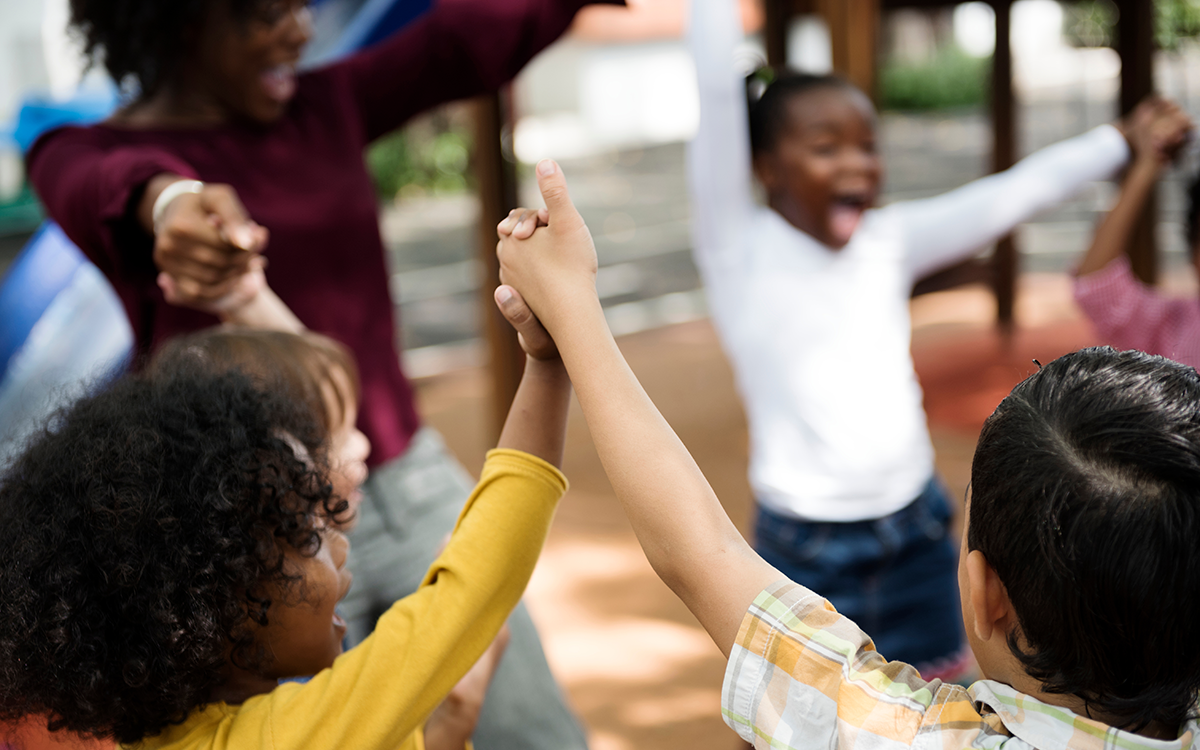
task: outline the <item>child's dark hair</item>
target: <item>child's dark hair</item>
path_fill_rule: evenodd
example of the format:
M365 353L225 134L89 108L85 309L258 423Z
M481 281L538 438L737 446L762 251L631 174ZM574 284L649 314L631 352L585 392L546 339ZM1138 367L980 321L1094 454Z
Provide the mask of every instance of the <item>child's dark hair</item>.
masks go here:
M835 75L817 75L797 72L784 68L762 68L746 78L751 152L754 156L774 150L781 132L787 127L787 108L789 101L796 95L821 88L840 88L857 91L850 83Z
M1005 586L1019 621L1019 632L1009 633L1009 646L1029 674L1040 681L1046 692L1079 696L1095 712L1118 719L1117 725L1136 729L1157 721L1172 730L1192 714L1200 681L1200 649L1195 636L1200 617L1200 437L1200 378L1192 368L1142 352L1092 348L1066 355L1048 364L1016 387L984 424L973 461L967 547L983 552Z
M257 387L242 373L208 374L180 369L151 378L129 377L61 412L0 478L0 722L35 714L49 717L49 726L130 743L157 733L208 701L228 662L253 670L267 665L270 656L254 641L256 626L265 625L275 584L293 585L297 580L283 568L286 546L311 556L320 549L323 518L345 510L345 501L333 497L318 452L325 435L308 409ZM296 455L300 444L313 453L307 461Z

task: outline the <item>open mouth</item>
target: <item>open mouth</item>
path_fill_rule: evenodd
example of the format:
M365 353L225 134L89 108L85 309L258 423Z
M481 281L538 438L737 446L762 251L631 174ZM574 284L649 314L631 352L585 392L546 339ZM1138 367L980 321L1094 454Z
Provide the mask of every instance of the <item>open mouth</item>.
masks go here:
M870 197L865 193L844 193L834 197L830 205L829 222L832 236L839 246L847 243L859 225L863 215L870 204Z
M264 71L259 76L264 90L269 98L280 103L285 103L291 99L296 89L296 76L295 67L289 63L275 66Z

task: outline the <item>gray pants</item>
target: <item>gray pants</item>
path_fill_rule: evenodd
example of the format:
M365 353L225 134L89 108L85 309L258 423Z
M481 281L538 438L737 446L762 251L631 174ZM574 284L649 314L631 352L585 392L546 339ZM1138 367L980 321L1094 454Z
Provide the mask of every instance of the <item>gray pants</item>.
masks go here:
M474 486L474 480L447 451L440 435L430 427L420 429L405 453L373 471L364 486L358 523L350 536L352 543L349 565L354 575L352 590L339 607L349 625L348 638L352 645L362 641L393 602L416 590ZM477 750L587 750L585 734L568 707L548 667L535 626L523 604L518 605L509 620L511 638L487 695L473 741Z

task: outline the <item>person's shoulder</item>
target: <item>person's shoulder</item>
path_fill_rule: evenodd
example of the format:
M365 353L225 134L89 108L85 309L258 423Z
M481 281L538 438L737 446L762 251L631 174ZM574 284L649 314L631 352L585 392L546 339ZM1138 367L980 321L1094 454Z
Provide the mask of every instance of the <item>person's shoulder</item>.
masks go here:
M263 696L256 696L240 706L221 702L212 703L195 709L180 723L170 725L160 734L144 738L136 747L140 750L174 750L178 748L202 746L211 747L223 747L216 740L221 731L221 726L236 719L239 714L247 709L254 710L262 697L272 695L268 693Z
M120 140L120 130L107 126L103 121L85 125L69 124L56 127L41 133L34 142L30 149L31 153L51 143L56 145L69 144L94 145L110 145Z

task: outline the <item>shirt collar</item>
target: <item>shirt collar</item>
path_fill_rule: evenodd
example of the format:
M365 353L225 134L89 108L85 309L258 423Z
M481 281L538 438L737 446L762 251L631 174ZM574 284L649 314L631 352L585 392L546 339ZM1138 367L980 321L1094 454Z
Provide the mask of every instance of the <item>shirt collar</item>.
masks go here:
M967 690L972 699L992 710L1011 734L1039 750L1191 750L1199 725L1194 718L1186 723L1180 736L1174 740L1158 740L1115 728L1074 713L1069 709L1044 703L1005 684L989 680L980 680Z

